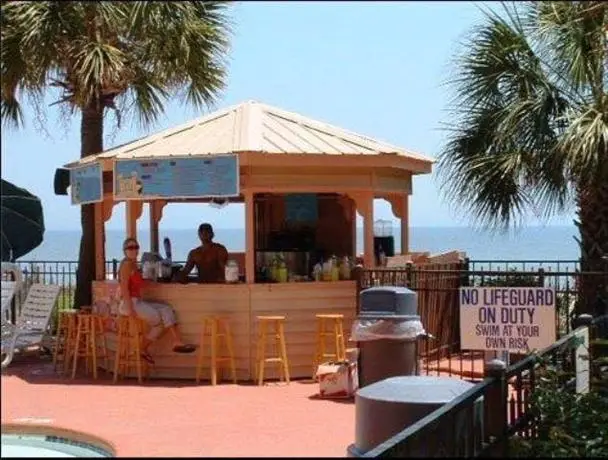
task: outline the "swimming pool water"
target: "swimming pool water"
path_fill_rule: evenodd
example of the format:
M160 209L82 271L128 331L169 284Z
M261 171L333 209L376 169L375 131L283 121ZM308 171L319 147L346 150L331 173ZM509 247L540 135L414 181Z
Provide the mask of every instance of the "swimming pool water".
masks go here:
M15 433L7 434L3 433L1 436L1 446L2 458L7 457L34 457L113 457L112 453L95 445L59 436L38 434L19 434Z

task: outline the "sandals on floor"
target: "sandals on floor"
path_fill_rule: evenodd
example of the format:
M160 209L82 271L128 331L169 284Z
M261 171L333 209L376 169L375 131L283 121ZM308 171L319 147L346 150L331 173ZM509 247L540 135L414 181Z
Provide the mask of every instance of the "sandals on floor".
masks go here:
M196 350L196 346L191 344L186 344L182 345L177 345L173 347L173 352L180 353L191 353L195 351Z
M140 354L140 355L147 363L151 365L155 365L155 362L151 355L145 352L143 353Z

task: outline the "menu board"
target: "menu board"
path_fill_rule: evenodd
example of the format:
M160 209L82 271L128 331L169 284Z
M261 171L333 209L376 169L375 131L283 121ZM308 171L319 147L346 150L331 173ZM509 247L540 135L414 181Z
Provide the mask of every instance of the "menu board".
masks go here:
M211 155L203 157L180 157L116 160L114 164L114 196L116 200L167 198L185 198L230 197L239 195L239 172L237 155Z
M312 193L305 193L303 194L289 194L285 195L285 208L286 220L292 222L316 222L318 217L318 206L317 195Z
M87 165L70 169L70 186L71 202L73 205L78 204L85 204L99 202L103 200L103 179L101 165L98 163Z

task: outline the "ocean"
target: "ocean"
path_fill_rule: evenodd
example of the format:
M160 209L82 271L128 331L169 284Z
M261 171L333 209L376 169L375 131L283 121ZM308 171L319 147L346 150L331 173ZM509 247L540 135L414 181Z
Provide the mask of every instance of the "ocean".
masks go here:
M504 235L478 231L465 227L414 227L410 229L410 245L412 251L429 251L433 254L453 250L464 251L471 260L577 260L579 256L579 249L574 237L578 230L573 226L548 226L546 227L527 227ZM46 230L43 244L19 260L21 261L77 261L81 231L60 231ZM173 259L177 261L185 260L190 249L199 244L196 229L164 229L160 228L160 238L169 237L172 243ZM244 251L245 239L244 229L219 229L215 229L216 241L225 245L229 251L237 252ZM123 230L106 230L106 259L122 258L121 246L125 235ZM148 245L149 231L140 230L137 236L144 250ZM357 239L358 253L362 252L363 240L363 231L359 227ZM394 233L396 250L400 252L400 238L398 229Z

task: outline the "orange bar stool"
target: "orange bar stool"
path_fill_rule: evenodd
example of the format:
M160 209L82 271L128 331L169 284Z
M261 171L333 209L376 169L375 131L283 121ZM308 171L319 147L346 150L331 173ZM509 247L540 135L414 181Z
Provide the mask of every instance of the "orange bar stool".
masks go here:
M95 338L94 343L96 346L96 354L97 358L102 358L104 363L104 368L109 372L109 353L107 345L106 326L108 320L108 316L99 314L92 314L93 327L94 329L93 333Z
M54 353L53 354L53 367L56 372L58 365L62 364L64 373L68 370L69 363L70 348L73 347L73 340L75 337L75 320L78 310L74 309L66 309L58 312L58 324L57 328Z
M95 317L90 313L76 313L76 332L71 354L72 364L72 379L75 379L79 358L84 358L87 374L92 366L93 379L97 379L97 352L95 328Z
M279 363L279 380L282 381L283 377L287 384L290 382L289 365L286 349L284 329L285 316L257 316L259 323L259 328L256 359L258 379L258 385L263 385L265 365L267 363ZM278 351L278 356L270 357L265 357L267 343L266 342L267 334L269 326L272 326L276 347Z
M204 317L202 326L200 340L196 371L196 382L200 383L204 359L204 345L206 336L210 338L210 364L211 384L215 386L217 384L218 368L218 363L225 362L229 362L233 383L237 383L236 371L232 338L228 320L217 316ZM228 355L221 355L221 350L222 344L219 339L222 339Z
M149 370L148 363L141 358L143 334L143 325L141 319L129 316L122 315L118 317L117 326L117 340L114 364L114 371L113 382L116 383L119 377L127 375L132 366L136 372L138 383L143 383L143 377Z
M313 379L316 379L316 374L317 366L329 358L339 361L344 361L346 358L346 350L345 339L343 329L343 324L344 314L316 314L317 322L317 343L315 355L313 361ZM327 346L326 339L329 337L333 337L334 350L333 353L329 353L326 347ZM330 330L328 327L333 321L333 326Z

